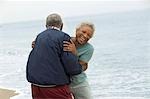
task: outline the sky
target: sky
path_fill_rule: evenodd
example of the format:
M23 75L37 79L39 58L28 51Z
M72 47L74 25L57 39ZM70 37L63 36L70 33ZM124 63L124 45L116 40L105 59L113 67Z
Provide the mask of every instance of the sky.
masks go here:
M50 1L46 0L1 0L0 3L0 24L14 22L26 21L33 20L42 20L46 18L50 13L58 13L63 17L81 16L86 15L96 14L107 13L118 12L129 11L140 10L148 8L150 8L150 0L48 0Z

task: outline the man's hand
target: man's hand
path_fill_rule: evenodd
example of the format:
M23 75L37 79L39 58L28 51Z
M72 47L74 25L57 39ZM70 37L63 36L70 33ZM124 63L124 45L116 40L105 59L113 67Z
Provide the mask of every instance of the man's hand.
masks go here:
M31 47L34 48L35 46L35 41L32 41L32 43Z
M79 60L79 62L82 66L83 71L85 71L88 67L88 63L87 63L83 61Z

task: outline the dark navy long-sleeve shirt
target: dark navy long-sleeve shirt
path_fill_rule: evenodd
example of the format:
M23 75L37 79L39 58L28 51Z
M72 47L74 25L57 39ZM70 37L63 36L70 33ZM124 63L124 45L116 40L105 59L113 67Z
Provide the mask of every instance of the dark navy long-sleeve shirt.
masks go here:
M74 55L72 53L63 51L63 41L68 41L70 40L70 36L63 32L55 29L47 29L38 35L35 42L35 46L30 53L29 56L27 64L26 72L27 80L31 83L37 84L40 85L60 85L69 84L70 80L70 76L75 75L81 73L82 69L82 67L78 62L78 58Z

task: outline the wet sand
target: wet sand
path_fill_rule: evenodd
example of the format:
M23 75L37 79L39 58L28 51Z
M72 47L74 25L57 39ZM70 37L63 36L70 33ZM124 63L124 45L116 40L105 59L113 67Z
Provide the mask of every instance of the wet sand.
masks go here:
M9 99L14 96L18 95L20 93L18 93L14 90L12 90L0 88L0 99Z

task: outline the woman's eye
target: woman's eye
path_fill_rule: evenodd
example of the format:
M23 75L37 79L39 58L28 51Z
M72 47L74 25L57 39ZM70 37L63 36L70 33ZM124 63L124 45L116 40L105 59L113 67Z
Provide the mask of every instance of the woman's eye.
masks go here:
M82 33L86 33L86 31L82 31Z

